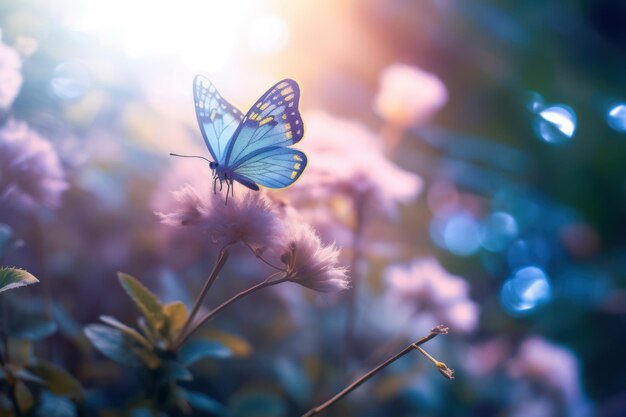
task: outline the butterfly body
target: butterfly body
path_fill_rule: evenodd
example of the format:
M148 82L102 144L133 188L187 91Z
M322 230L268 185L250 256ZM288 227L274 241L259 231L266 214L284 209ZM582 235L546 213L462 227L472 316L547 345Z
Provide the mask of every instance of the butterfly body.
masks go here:
M227 186L227 195L232 192L235 181L253 190L259 190L259 185L271 188L282 188L293 184L303 172L307 163L306 154L290 147L302 139L304 131L303 122L298 110L299 86L294 80L287 79L280 81L268 90L252 107L245 115L221 97L212 83L201 75L194 78L194 99L197 119L206 145L213 159L209 164L213 176L215 192L218 182L221 190L225 182Z

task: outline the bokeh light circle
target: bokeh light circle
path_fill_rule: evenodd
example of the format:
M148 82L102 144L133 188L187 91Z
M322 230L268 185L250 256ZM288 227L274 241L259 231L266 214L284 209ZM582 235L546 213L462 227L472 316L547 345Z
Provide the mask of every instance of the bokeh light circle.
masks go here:
M546 265L549 261L551 257L551 251L549 245L542 237L536 236L531 236L518 240L511 244L507 252L507 259L511 270L516 270L530 265L542 266Z
M534 124L534 131L539 138L548 143L555 144L559 144L567 142L573 137L577 126L576 114L572 108L566 105L559 104L547 107L542 109L536 113Z
M510 243L516 239L518 235L518 224L514 217L505 212L495 212L482 221L480 227L480 244L486 249L493 252L498 252L506 249Z
M552 293L551 285L545 272L541 269L534 266L530 266L519 270L503 284L500 295L502 305L508 313L515 316L522 315L529 313L539 306L545 304L551 299Z
M91 83L90 76L87 68L82 63L75 61L68 61L58 65L53 72L50 82L50 88L52 93L58 100L69 101L78 99L86 93L90 87Z
M473 254L480 248L479 233L479 229L478 224L475 218L469 214L464 212L454 214L447 218L443 225L442 233L443 243L446 249L452 253L459 256L468 256Z
M615 130L619 132L626 132L626 104L620 103L612 106L609 110L607 114L607 122L610 127Z

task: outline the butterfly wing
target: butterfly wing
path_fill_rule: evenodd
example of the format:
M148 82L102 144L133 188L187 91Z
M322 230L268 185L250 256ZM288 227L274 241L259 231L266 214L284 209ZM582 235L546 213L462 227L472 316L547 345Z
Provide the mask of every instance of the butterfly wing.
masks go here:
M263 148L248 155L235 168L233 172L233 178L248 187L254 189L249 183L251 181L269 188L281 188L289 186L297 180L304 170L307 164L307 158L305 154L298 150L281 146Z
M219 163L223 163L229 142L238 128L243 117L242 113L224 99L221 96L213 84L205 77L201 75L197 75L194 80L194 99L197 119L206 145L215 161Z
M280 81L268 90L247 113L234 133L233 138L228 144L224 161L226 165L233 168L238 166L251 155L265 148L278 147L286 147L296 143L302 139L304 131L303 122L298 109L300 90L296 81L289 79Z

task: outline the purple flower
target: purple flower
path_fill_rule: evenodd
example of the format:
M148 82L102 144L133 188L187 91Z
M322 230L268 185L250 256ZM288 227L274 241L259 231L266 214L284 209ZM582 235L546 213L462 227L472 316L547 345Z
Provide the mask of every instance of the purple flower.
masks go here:
M281 223L278 213L267 198L261 193L244 190L240 188L236 190L234 197L229 199L227 206L225 202L225 193L217 193L207 190L200 191L195 187L188 185L173 193L175 201L172 208L167 212L157 212L163 224L175 226L195 226L207 233L215 243L221 246L241 242L260 252L277 241L277 237L281 230Z
M21 70L22 62L18 52L14 49L1 42L0 43L0 109L9 109L19 92L22 84L22 76L20 70Z
M398 167L385 157L382 147L382 140L359 123L333 117L327 114L318 112L307 115L307 139L301 143L303 150L307 153L309 162L306 174L302 176L297 186L288 189L288 193L298 206L306 206L315 203L328 205L329 201L341 196L346 197L353 202L357 201L368 208L394 216L399 203L408 203L414 200L422 189L422 181L420 177Z
M565 398L572 399L580 395L580 384L577 361L575 356L571 351L548 342L543 339L536 337L525 340L522 344L516 357L511 360L508 366L508 372L512 377L517 379L521 378L543 383L547 388L559 391Z
M592 415L589 403L582 389L577 358L574 353L567 349L553 344L539 337L533 337L523 342L516 357L510 360L508 367L508 372L511 377L529 382L534 387L540 389L539 395L535 394L518 399L518 412L514 415L531 415L520 413L521 409L525 411L529 403L542 404L545 409L549 410L549 415L554 415L559 410L567 409L565 416L580 417Z
M59 205L62 192L68 188L60 161L58 157L50 143L28 127L25 123L10 120L0 130L0 200L3 204L9 202L30 208L38 206L53 208Z
M280 240L285 244L280 251L280 259L286 270L287 274L291 281L320 292L328 292L348 289L349 283L346 269L339 266L339 252L334 245L323 245L318 235L308 224L304 223L296 216L291 216L285 220L284 237Z
M470 332L478 325L478 306L469 297L469 288L467 282L460 277L452 275L445 271L434 258L416 260L406 266L392 266L387 269L385 276L391 295L401 302L412 304L414 314L432 325L445 322L454 332Z

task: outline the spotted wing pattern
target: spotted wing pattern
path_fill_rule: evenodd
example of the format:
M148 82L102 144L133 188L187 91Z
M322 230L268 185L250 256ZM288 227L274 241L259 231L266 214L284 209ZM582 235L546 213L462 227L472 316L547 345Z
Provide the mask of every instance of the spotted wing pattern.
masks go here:
M215 161L221 164L224 162L226 151L230 141L241 122L243 118L243 114L223 98L212 83L205 77L201 75L197 75L194 80L193 92L197 119L206 145Z
M304 132L303 122L298 109L300 90L296 81L289 79L281 80L271 88L255 103L242 120L228 145L224 162L227 166L236 167L240 165L248 158L265 148L290 146L298 142L302 139Z

